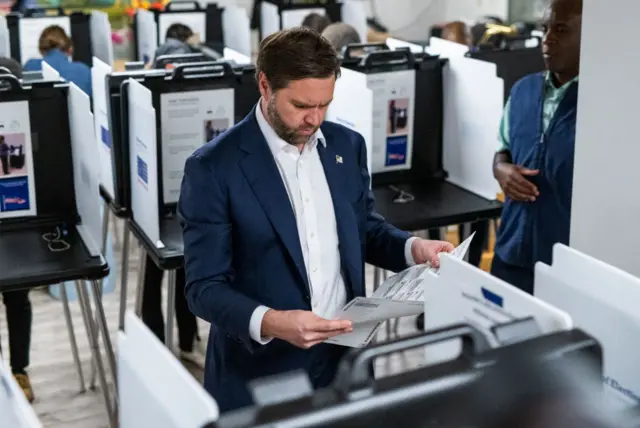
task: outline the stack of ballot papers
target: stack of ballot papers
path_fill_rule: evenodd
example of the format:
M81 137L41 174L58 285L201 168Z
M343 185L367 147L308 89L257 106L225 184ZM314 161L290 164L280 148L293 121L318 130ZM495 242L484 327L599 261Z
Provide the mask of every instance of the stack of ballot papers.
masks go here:
M429 272L438 275L438 269L426 264L413 266L387 279L369 298L363 297L358 297L349 302L339 311L334 315L333 319L351 320L353 324L353 331L328 339L326 343L350 347L359 348L368 345L384 322L392 319L419 315L424 311L425 279ZM461 260L465 257L475 232L451 252L451 256Z

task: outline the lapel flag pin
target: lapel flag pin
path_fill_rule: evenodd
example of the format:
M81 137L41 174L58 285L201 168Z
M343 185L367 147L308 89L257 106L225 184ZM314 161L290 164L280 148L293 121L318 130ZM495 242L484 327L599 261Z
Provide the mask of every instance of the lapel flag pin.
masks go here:
M341 164L343 163L343 160L341 156L337 155L336 156L336 163Z

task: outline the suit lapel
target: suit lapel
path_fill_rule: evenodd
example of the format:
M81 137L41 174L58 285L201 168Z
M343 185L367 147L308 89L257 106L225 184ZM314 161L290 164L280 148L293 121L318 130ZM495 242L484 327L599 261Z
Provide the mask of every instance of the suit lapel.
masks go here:
M341 189L344 184L343 180L345 176L341 169L346 167L343 163L342 157L334 151L330 141L326 141L326 146L319 143L317 147L332 197L337 227L341 260L342 266L350 281L353 295L357 295L357 289L362 282L362 274L361 269L355 268L360 264L356 263L361 251L357 222L352 208L348 200L344 197Z
M310 289L303 256L300 244L295 215L281 176L272 154L255 118L255 108L246 119L248 123L247 132L243 136L241 147L247 152L247 156L240 163L241 168L256 197L280 239L294 262L308 293Z

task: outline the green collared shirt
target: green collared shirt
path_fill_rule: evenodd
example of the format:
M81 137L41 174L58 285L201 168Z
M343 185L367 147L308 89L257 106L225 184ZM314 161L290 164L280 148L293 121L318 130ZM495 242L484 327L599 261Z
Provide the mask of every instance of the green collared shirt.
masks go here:
M579 75L559 88L555 86L551 77L551 73L547 72L545 76L545 87L542 122L543 132L547 129L558 107L571 84L578 81ZM509 98L505 106L501 121L498 139L500 144L498 150L499 151L509 150L510 146L509 136L510 128L509 120L511 99Z

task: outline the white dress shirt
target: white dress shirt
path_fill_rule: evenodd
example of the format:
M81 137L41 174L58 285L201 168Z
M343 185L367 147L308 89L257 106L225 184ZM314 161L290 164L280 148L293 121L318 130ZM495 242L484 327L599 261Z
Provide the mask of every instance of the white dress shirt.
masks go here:
M346 304L347 293L341 270L338 233L332 198L323 167L317 149L317 144L327 145L320 129L315 133L301 151L297 147L282 140L271 127L263 115L260 102L256 110L256 119L274 157L292 206L296 220L299 238L310 287L312 310L318 316L329 319ZM261 328L264 315L270 308L261 305L253 313L250 322L250 337L260 344L267 344L272 338L261 337ZM410 238L405 247L405 256L409 265L415 264L411 253L411 242L416 238Z

